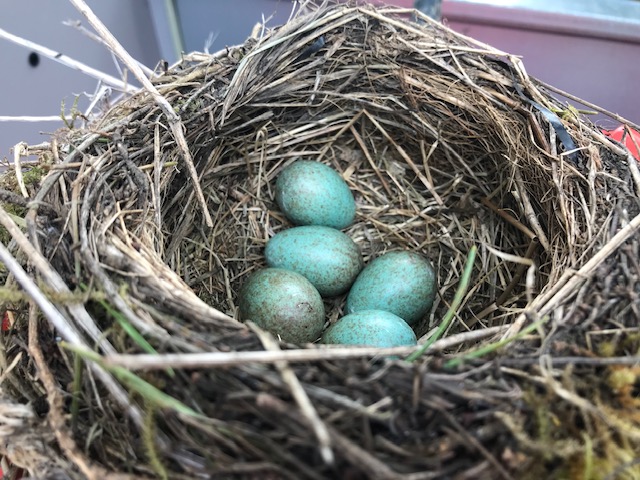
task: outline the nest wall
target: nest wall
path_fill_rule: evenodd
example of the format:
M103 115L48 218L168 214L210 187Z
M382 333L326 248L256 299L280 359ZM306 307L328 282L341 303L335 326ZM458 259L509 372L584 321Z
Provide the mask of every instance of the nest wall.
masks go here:
M124 100L83 131L71 131L41 157L55 160L35 197L45 206L35 214L35 243L70 290L87 292L84 314L60 299L55 304L86 341L102 355L142 351L116 320L118 315L130 322L158 352L249 351L266 349L263 339L236 321L237 292L249 274L264 266L263 245L276 233L291 226L274 203L273 184L281 169L299 158L312 159L331 165L346 179L358 206L356 222L345 231L361 248L366 262L391 250L417 250L431 259L437 272L438 296L430 316L417 328L419 336L432 333L451 304L471 247L479 248L470 286L448 335L504 327L485 344L516 335L528 324L539 325L495 355L444 368L442 355L463 355L483 344L465 339L414 364L365 358L298 364L292 367L329 430L336 463L323 463L307 417L300 413L280 369L267 364L244 364L221 369L146 372L142 378L207 418L195 419L166 405L150 405L138 391L119 401L94 371L76 387L79 405L73 425L64 425L96 468L169 478L338 478L517 478L612 470L629 462L640 437L637 415L631 414L633 381L610 391L618 371L595 363L565 370L566 363L540 370L541 355L589 357L637 354L638 286L637 241L630 236L612 248L611 241L639 212L636 164L592 125L555 100L538 81L527 76L519 60L454 33L441 25L409 23L399 10L341 6L321 9L216 55L192 53L153 82L178 115L206 204L200 202L183 152L162 109L147 91ZM33 323L57 386L68 395L78 370L44 321ZM10 390L19 400L47 397L53 410L68 411L43 393L30 360L19 366L25 378ZM575 143L575 151L567 151L544 112L556 112ZM88 472L63 447L61 455L71 475ZM341 316L344 298L327 300L329 323ZM592 440L594 464L585 465L585 435ZM18 341L9 349L8 362L23 349ZM37 454L55 458L58 447L52 449ZM594 334L616 327L615 336ZM591 410L581 403L586 395L594 404ZM570 273L585 273L574 285Z
M213 306L233 316L236 304L234 294L251 271L264 265L262 251L267 238L289 225L273 202L272 182L285 165L301 157L329 163L346 177L359 202L359 221L347 231L360 244L366 259L390 249L407 248L421 251L437 262L441 285L455 284L468 250L478 240L501 251L523 259L536 236L527 222L527 215L536 217L542 236L560 234L552 247L546 237L538 277L530 295L540 291L554 272L561 272L569 248L574 260L588 249L592 233L574 229L580 224L581 206L567 219L558 204L554 189L578 188L586 198L594 193L578 174L553 178L553 167L542 164L551 155L532 150L525 111L514 112L513 105L499 104L484 91L494 78L483 82L481 74L494 69L494 63L461 66L461 71L452 70L455 57L447 58L451 39L434 37L428 49L388 44L390 33L359 25L335 36L326 35L328 45L340 48L332 57L298 60L308 38L293 44L287 42L246 58L244 62L208 60L183 67L194 69L185 85L169 76L158 81L162 93L164 80L170 82L165 96L181 112L189 146L215 222L212 231L203 228L202 208L195 197L187 169L169 168L160 173L160 189L154 195L152 174L132 178L131 172L120 172L125 182L111 187L124 201L124 230L136 236ZM181 163L181 153L166 126L157 133L162 152L151 150L154 138L145 115L140 130L136 121L130 121L120 143L106 159L119 172L122 160L117 148L135 151L144 165ZM518 264L487 255L481 269L488 276L480 282L469 311L478 311L478 305L489 305L514 279ZM524 307L524 282L518 282L510 302ZM96 206L117 203L109 191L95 195ZM525 207L517 191L523 191L535 205ZM495 212L511 211L515 227ZM235 90L224 85L223 78L241 83ZM511 84L508 71L502 79ZM551 248L561 253L553 259ZM102 213L109 219L111 210Z

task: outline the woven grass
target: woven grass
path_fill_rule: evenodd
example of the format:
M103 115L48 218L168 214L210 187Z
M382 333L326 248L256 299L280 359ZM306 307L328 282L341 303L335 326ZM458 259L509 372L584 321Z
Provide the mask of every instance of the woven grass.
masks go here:
M49 173L23 197L5 190L0 218L9 235L1 254L7 276L2 297L13 327L4 334L0 447L6 457L40 479L56 474L76 478L288 478L295 479L640 478L639 364L640 270L638 241L640 176L636 162L623 148L609 141L586 119L556 100L545 85L528 75L519 60L427 20L422 26L408 21L408 11L386 7L324 6L215 55L193 53L152 81L178 118L170 116L148 88L127 98L84 127L61 132L48 146L29 149ZM273 183L282 168L299 158L319 160L338 170L356 196L357 221L345 231L360 247L366 262L390 250L414 250L430 258L437 272L438 295L433 310L416 329L422 343L429 342L455 297L469 253L478 248L469 286L444 335L415 362L385 359L379 350L278 344L268 333L236 321L238 289L252 272L265 266L262 249L272 235L291 226L274 203ZM327 300L327 323L342 315L344 297ZM576 147L568 151L548 119L560 120ZM406 355L415 347L384 352ZM11 218L25 219L22 231Z

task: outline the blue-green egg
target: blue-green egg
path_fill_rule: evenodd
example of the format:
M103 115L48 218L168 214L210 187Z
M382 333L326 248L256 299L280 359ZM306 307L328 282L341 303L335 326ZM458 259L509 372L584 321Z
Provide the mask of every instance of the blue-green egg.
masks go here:
M412 346L417 344L416 335L409 325L401 318L389 312L380 310L366 310L348 314L340 319L326 330L322 337L322 343L330 344L364 345L378 347Z
M435 274L430 262L423 256L415 252L403 251L400 252L390 252L375 259L365 267L355 281L347 297L346 308L347 313L351 313L366 310L384 310L392 313L400 317L413 327L429 312L435 299L436 287Z
M310 281L323 297L335 296L346 292L353 283L363 266L362 256L359 247L352 241L350 237L338 230L323 226L302 226L285 230L277 234L268 241L265 250L265 256L267 263L270 267L280 268L294 271L302 275Z
M355 216L356 208L354 198L345 181L337 172L328 166L319 162L299 160L286 167L279 175L276 181L275 192L276 201L282 211L291 222L297 225L318 225L341 229L345 228L353 223Z
M274 268L269 268L258 271L250 276L239 292L239 314L241 321L251 320L258 326L281 338L284 342L297 343L313 342L321 336L325 321L325 313L323 301L319 293L307 279L298 273L292 271Z

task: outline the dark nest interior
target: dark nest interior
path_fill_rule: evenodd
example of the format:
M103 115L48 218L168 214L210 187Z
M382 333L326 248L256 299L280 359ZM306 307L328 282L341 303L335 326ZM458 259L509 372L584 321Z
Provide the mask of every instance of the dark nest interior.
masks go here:
M9 326L2 334L1 453L36 478L457 479L640 479L640 350L639 167L624 148L606 139L588 120L553 97L549 87L528 76L520 60L455 33L425 18L417 24L405 10L356 6L308 7L280 29L258 31L243 45L214 54L193 53L152 80L154 86L126 98L85 126L60 132L47 147L30 148L44 176L28 184L9 175L3 180L3 304ZM357 201L357 219L345 232L361 247L365 262L392 250L414 250L430 258L437 272L438 295L433 310L417 328L418 338L431 344L416 362L345 348L286 345L237 319L237 292L249 274L264 266L263 249L270 236L291 226L274 202L274 181L284 167L301 157L329 164L345 178ZM327 323L341 317L345 296L327 300ZM478 248L467 290L461 287L464 265L473 249ZM450 308L454 320L435 344L433 334ZM464 294L454 309L457 290Z

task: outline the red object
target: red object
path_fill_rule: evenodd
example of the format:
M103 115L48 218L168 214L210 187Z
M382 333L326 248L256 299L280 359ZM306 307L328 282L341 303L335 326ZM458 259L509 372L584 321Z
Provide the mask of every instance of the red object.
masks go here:
M23 478L24 472L22 469L17 469L12 475L5 478L3 470L0 467L0 480L19 480Z
M603 133L607 136L619 142L623 143L633 156L640 162L640 151L638 150L640 147L640 133L630 128L625 131L625 126L622 125L611 131L603 130Z
M5 311L3 315L1 327L2 331L8 331L11 327L8 312ZM0 479L2 478L0 473Z

